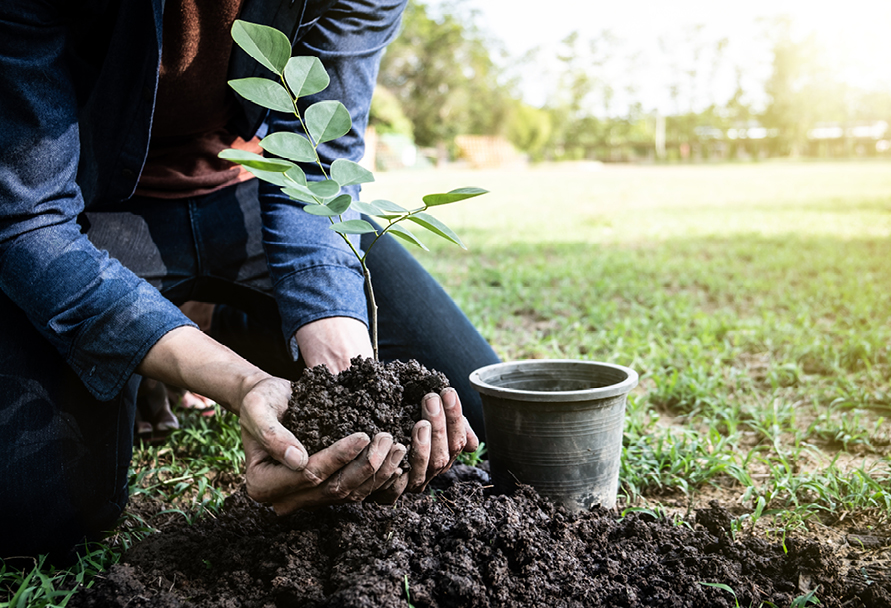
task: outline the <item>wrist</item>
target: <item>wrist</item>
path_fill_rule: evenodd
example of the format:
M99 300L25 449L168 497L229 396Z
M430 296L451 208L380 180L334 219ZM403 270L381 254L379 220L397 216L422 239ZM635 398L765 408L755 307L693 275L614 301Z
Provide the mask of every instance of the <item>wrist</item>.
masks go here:
M301 355L307 367L314 367L324 363L333 374L348 368L352 358L359 355L371 358L373 353L367 327L362 321L349 317L328 317L309 323L297 330L295 337Z
M237 381L237 396L229 405L228 409L237 415L241 415L241 407L247 396L261 383L274 377L258 368L251 366L253 369L246 369L240 376Z

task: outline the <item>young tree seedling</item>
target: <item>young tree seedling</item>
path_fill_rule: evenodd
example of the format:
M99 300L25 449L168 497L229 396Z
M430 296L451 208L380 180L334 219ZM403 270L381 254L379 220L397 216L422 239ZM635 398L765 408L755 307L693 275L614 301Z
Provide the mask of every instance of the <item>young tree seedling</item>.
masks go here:
M367 259L368 253L383 235L388 233L425 250L426 246L400 223L407 220L465 249L464 244L450 228L427 212L428 208L452 203L485 194L486 190L470 187L424 196L420 208L408 209L388 200L358 201L342 189L347 186L373 182L374 178L371 172L349 159L335 159L327 171L318 153L319 145L336 139L350 132L352 122L349 112L340 101L326 100L312 104L301 114L298 99L320 92L328 86L330 78L318 57L291 56L291 45L286 35L272 27L236 20L232 28L232 38L246 53L276 75L278 80L255 77L232 80L228 84L242 97L270 110L295 114L300 123L303 133L274 132L260 141L260 146L275 157L268 157L237 149L227 149L218 154L222 158L240 164L258 178L281 187L282 192L303 205L303 211L313 215L327 217L330 221L330 228L339 234L359 261L363 272L370 313L370 327L374 358L378 360L377 309ZM322 181L308 181L299 163L309 163L319 166ZM350 239L350 235L371 234L375 235L371 245L361 252ZM349 210L382 220L382 229L362 219L343 219Z

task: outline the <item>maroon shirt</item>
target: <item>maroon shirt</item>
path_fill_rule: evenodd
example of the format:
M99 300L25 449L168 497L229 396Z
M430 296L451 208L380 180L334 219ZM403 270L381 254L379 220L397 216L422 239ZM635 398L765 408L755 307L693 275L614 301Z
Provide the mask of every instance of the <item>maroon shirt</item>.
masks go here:
M204 194L250 178L250 174L240 166L218 158L216 154L230 146L261 153L257 138L249 142L227 131L226 126L238 110L234 94L227 82L228 63L233 46L230 29L241 8L242 0L167 0L165 7L161 67L149 151L136 193L140 195L159 198L182 198Z

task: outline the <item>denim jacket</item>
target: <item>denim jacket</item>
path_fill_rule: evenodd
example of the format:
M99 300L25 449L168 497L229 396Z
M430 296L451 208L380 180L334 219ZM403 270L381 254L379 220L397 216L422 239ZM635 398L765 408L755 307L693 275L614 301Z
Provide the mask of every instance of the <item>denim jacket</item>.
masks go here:
M77 222L84 210L125 209L138 181L148 146L161 51L163 0L59 0L55 1L3 0L0 9L0 290L25 312L33 324L55 346L93 394L102 401L115 397L153 344L168 331L191 322L158 291L91 244ZM272 187L260 187L266 253L286 336L307 322L329 316L341 315L367 320L362 274L353 256L337 236ZM370 10L368 0L348 0L366 6L367 18L359 33L351 20L327 20L322 32L314 32L310 46L335 73L330 89L322 94L341 99L353 113L354 131L320 151L324 158L346 157L357 161L363 152L362 135L380 53L396 32L404 0L374 0ZM240 18L279 27L297 41L307 36L334 0L246 0ZM244 101L244 113L232 127L241 136L293 128L293 117L269 113ZM252 75L263 69L236 48L230 64L230 78Z

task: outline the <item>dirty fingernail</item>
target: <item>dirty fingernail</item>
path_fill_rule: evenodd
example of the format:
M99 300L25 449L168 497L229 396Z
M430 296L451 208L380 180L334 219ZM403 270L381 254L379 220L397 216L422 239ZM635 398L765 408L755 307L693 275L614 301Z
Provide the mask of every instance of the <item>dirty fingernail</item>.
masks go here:
M304 469L307 462L307 456L305 452L293 446L289 446L286 450L284 456L285 463L291 470L298 471Z
M403 447L398 447L393 453L390 458L391 465L398 465L402 460L407 450Z
M427 443L430 441L431 433L431 428L429 424L425 424L420 427L418 433L418 438L419 442L423 443Z
M425 407L429 415L438 415L440 411L439 396L431 395L426 397L424 403L425 403Z

